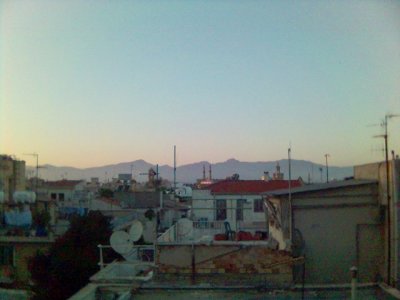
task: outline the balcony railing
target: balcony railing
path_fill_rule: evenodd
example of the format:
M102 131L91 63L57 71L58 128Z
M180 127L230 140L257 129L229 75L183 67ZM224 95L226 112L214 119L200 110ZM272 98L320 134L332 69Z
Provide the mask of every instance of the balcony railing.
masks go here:
M192 228L188 228L187 222L183 228L179 223L172 226L157 239L157 243L172 243L193 242L213 240L216 234L226 234L225 221L210 221L202 220L200 221L192 221ZM235 231L235 228L229 238L234 239L236 234L240 231L248 232L259 237L256 239L263 239L267 238L267 231L266 222L245 222L241 221L236 224L237 226Z

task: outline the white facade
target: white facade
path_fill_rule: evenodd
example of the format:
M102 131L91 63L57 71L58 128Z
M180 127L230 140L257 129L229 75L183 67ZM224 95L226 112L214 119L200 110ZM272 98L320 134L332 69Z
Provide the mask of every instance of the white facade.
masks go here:
M89 200L87 198L88 194L85 190L85 183L86 182L82 181L73 186L61 186L47 187L47 193L49 199L54 200L61 206L78 206L76 207L82 206L80 202Z
M263 209L262 197L259 195L212 195L210 190L193 190L192 203L192 219L195 221L228 221L232 230L238 231L241 230L250 230L256 227L262 227L265 222L265 213Z

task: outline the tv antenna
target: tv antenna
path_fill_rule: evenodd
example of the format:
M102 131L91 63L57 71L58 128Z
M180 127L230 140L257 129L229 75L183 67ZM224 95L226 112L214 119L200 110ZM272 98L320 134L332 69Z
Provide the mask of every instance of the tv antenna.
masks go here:
M328 157L330 157L330 154L325 154L324 157L325 155L326 163L326 182L329 183L329 172L328 161Z
M382 127L384 127L384 134L378 135L373 136L376 137L384 137L385 153L386 175L386 185L387 207L387 225L388 230L387 249L387 255L388 259L387 268L387 276L389 285L393 284L391 276L391 265L392 261L391 254L391 242L392 236L391 231L391 201L390 188L389 169L388 146L388 120L395 117L399 117L399 114L386 114L381 124Z
M26 155L36 157L36 177L35 192L37 192L38 188L39 171L39 168L47 168L43 166L39 166L39 154L38 154L34 152L35 153L24 153L24 155Z

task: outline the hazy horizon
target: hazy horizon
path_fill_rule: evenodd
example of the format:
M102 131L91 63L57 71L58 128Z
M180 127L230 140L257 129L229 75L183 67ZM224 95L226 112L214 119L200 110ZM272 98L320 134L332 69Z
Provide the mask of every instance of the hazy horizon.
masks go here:
M122 164L127 164L142 161L151 165L156 166L157 162L154 162L143 159L133 159L135 160L121 161L117 161L110 163L105 164L99 163L101 164L85 167L79 167L71 165L62 165L64 164L59 165L50 163L42 163L44 164L39 163L39 166L43 166L48 165L55 167L61 167L81 169L86 169L111 166ZM240 160L231 157L227 159L219 161L212 161L204 159L197 161L190 162L182 164L177 164L177 167L180 167L194 164L203 163L208 163L212 165L223 163L233 160L237 161L241 163L271 163L283 161L287 161L289 158L284 158L273 160L262 160L248 161ZM313 164L325 166L327 162L316 162L312 160L297 159L292 157L291 160L294 161L301 161L313 163ZM355 165L331 165L329 159L328 162L329 166L334 167L352 167ZM170 163L162 164L158 164L160 167L164 166L173 167L173 161ZM36 168L36 164L30 164L26 163L26 166L33 168ZM382 160L378 160L375 162L384 161ZM366 164L371 162L365 162ZM25 161L25 159L20 159ZM365 164L361 163L360 165Z

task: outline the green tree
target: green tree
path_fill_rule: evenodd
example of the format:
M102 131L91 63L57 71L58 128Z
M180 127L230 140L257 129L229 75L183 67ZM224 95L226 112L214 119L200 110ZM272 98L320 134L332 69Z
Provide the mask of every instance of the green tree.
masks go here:
M110 236L112 232L108 219L98 212L90 212L88 216L82 217L77 216L71 220L71 224L69 230L61 237L57 239L47 253L38 253L29 261L29 269L34 286L32 290L34 294L33 299L50 300L66 299L75 293L88 283L90 277L99 270L98 262L99 258L98 244L108 244ZM105 257L105 261L110 261L116 255L110 251Z
M108 198L112 198L114 196L114 192L110 189L106 188L101 188L99 191L100 196L103 197Z

